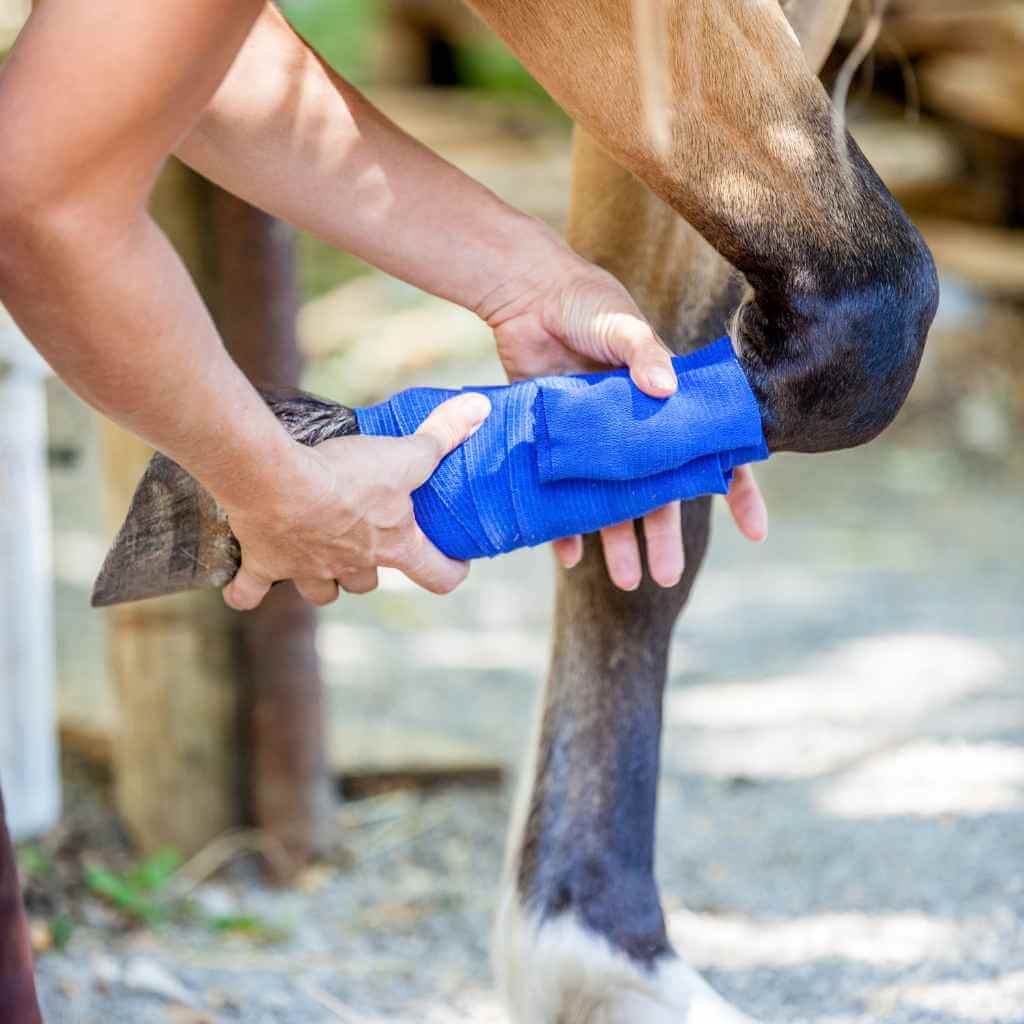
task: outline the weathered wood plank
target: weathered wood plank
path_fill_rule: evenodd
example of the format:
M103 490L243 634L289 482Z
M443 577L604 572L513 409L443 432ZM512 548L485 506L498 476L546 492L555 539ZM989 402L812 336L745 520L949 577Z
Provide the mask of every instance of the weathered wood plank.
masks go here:
M291 585L276 586L257 609L240 617L239 671L242 677L243 738L248 752L246 787L254 821L289 855L270 865L277 872L285 863L295 869L309 861L316 851L326 847L332 807L324 739L324 696L315 641L315 613ZM299 387L301 363L296 337L297 293L292 229L218 188L212 195L218 289L216 319L230 353L252 382L278 388Z
M236 663L236 623L216 591L183 594L110 610L111 671L118 699L119 727L113 744L118 809L135 841L146 851L169 845L187 854L197 850L222 831L242 823L242 779ZM177 163L170 162L161 178L153 200L153 210L202 289L212 293L207 184ZM104 425L102 435L110 523L119 526L152 451L142 442L109 423Z
M999 55L981 53L977 54L951 54L924 61L918 72L922 95L926 102L951 118L981 129L1015 140L1024 140L1024 66L1019 55L1010 53Z

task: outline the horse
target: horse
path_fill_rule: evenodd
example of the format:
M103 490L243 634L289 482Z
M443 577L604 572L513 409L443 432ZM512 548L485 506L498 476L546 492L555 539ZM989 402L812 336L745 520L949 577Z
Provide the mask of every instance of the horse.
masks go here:
M866 443L891 422L912 385L938 301L937 274L927 246L846 131L817 76L847 15L850 0L683 0L677 3L607 0L475 0L473 4L576 123L568 239L576 250L620 278L670 348L685 353L729 324L729 333L760 404L767 442L773 451L822 452ZM632 593L611 586L596 542L589 538L582 565L558 573L553 646L546 686L511 828L494 945L496 969L512 1019L519 1024L739 1024L750 1019L726 1004L670 946L654 874L654 844L662 701L671 631L691 592L709 541L709 499L684 503L682 524L687 564L681 583L667 591L648 582ZM642 64L651 50L662 55L659 69Z
M824 452L866 443L892 422L913 382L938 299L937 274L926 244L847 133L817 75L846 16L850 0L470 0L473 6L576 123L568 239L576 250L620 278L668 346L682 354L726 328L760 408L765 437L771 451ZM709 498L684 503L682 521L687 566L678 586L664 590L647 581L630 593L611 585L595 539L587 539L583 561L571 571L559 570L550 665L510 830L494 943L496 972L512 1021L520 1024L750 1024L750 1019L720 998L671 946L653 870L662 701L671 632L689 597L709 543ZM159 455L148 477L164 495L193 487L192 543L205 557L189 560L188 585L221 584L237 558L224 517L183 471ZM17 890L9 848L0 866L0 913L15 921ZM33 1000L28 952L10 969L24 980L18 998ZM336 414L339 434L358 429L349 410ZM299 415L294 429L311 437L320 426ZM165 572L162 593L181 586Z

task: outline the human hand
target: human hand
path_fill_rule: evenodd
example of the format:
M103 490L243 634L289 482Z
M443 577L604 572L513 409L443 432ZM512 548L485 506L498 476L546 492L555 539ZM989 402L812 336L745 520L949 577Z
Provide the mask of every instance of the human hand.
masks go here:
M562 246L556 246L529 271L489 295L478 311L494 330L499 356L511 380L628 366L635 385L650 396L664 398L674 393L678 386L669 351L659 339L619 280ZM649 576L662 587L677 585L685 567L679 502L674 502L643 517ZM608 574L617 587L631 591L640 585L643 571L638 540L632 520L605 528L600 535ZM753 541L763 540L767 530L767 509L750 467L736 470L726 499L739 530ZM572 568L582 558L582 538L575 536L553 542L556 555L563 567Z
M294 464L282 470L280 491L256 507L226 508L231 528L241 545L242 567L222 592L227 604L238 611L256 608L276 580L292 579L304 599L320 606L337 599L340 588L357 595L377 588L379 566L395 567L423 588L440 595L454 590L468 574L468 563L449 559L430 542L415 521L410 494L430 477L440 461L478 428L490 412L490 403L483 394L471 393L452 398L436 408L413 435L401 438L356 435L329 440L313 449L295 445Z

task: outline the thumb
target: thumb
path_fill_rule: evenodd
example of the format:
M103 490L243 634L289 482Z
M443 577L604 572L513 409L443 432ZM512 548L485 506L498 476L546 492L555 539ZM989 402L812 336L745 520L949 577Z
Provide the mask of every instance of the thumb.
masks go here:
M237 611L247 611L256 608L261 602L269 590L272 582L265 579L248 569L243 562L236 575L222 590L223 599L227 605Z
M461 444L479 428L491 411L491 403L485 395L473 391L450 399L436 407L407 441L410 452L410 457L406 473L406 483L413 488L420 486L430 477L442 459Z
M651 326L639 316L623 315L616 325L616 347L622 360L630 368L630 376L639 389L652 397L663 398L674 394L678 387L678 380L672 363L671 354L657 336Z

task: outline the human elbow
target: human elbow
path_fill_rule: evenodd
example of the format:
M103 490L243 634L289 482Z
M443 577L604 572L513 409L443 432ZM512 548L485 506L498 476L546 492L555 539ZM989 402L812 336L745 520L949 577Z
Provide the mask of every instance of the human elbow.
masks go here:
M37 184L0 169L0 287L8 287L26 274L34 273L49 247L48 240L60 234L59 211L54 203L40 195L40 189Z
M767 442L772 450L815 452L852 447L870 441L892 422L911 390L938 302L938 280L931 254L916 230L908 222L898 242L875 248L868 258L837 268L829 277L832 286L758 296L740 315L738 340L749 378L760 403Z
M26 287L37 288L40 277L57 275L68 257L93 250L105 233L116 229L115 218L89 197L62 191L44 174L15 173L13 168L0 169L0 298L6 292Z

